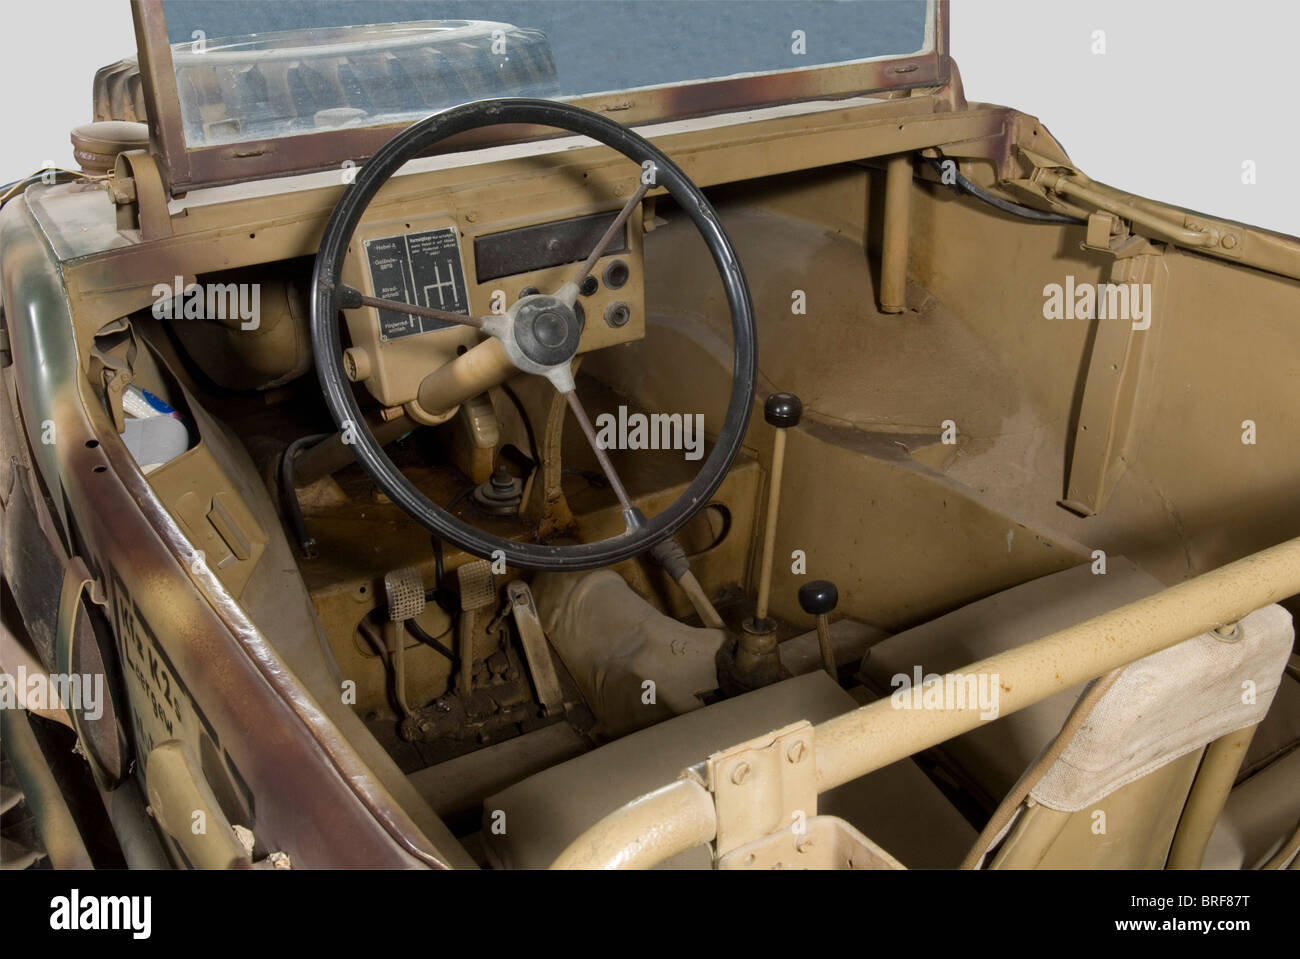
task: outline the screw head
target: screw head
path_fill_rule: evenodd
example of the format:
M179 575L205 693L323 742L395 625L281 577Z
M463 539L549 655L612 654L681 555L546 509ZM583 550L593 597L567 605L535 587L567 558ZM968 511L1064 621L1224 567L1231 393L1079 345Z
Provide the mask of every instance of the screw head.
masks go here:
M731 780L734 785L741 785L748 778L750 771L749 763L741 762L734 767L731 773Z
M806 756L807 752L806 743L802 740L797 740L788 747L786 755L789 762L793 764L798 764Z

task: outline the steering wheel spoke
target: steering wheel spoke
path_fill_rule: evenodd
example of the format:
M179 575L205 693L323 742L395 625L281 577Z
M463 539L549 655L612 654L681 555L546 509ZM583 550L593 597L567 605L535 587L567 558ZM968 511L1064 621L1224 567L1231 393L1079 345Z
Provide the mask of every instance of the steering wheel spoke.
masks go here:
M632 502L607 452L600 443L593 425L575 390L562 391L570 408L581 429L622 509L626 526L625 533L632 533L644 524L643 518Z
M339 307L346 310L370 307L453 323L477 329L483 329L488 318L480 317L432 308L409 304L404 301L368 296L349 286L342 285L338 287Z
M576 297L579 288L616 236L622 231L627 220L631 214L641 203L653 183L643 178L637 189L627 202L599 240L572 280L562 289L573 288L573 299L569 300L570 306Z

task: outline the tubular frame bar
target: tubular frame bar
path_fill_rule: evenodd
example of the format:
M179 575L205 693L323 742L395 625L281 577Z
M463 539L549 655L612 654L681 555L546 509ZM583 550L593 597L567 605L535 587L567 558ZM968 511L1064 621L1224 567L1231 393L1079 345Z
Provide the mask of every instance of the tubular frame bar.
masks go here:
M959 673L999 675L999 718L1220 626L1238 621L1249 613L1300 592L1300 536L1019 647L974 663ZM627 804L596 823L559 856L551 868L648 868L690 847L713 841L718 826L711 795L696 781L686 777ZM978 727L983 721L978 704L962 709L897 709L887 697L815 726L818 793L824 792Z

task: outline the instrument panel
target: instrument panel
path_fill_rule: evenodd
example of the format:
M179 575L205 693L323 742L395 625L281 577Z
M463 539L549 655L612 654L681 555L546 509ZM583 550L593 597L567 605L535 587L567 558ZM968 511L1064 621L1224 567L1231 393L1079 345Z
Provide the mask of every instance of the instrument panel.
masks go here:
M363 241L364 256L374 296L465 314L469 313L468 291L460 251L459 233L453 225L423 232L373 238ZM384 341L446 329L455 325L449 321L413 316L388 310L378 310L377 316L380 339Z
M537 292L552 293L570 279L617 216L618 209L596 210L589 206L546 217L520 217L488 221L476 211L452 209L363 222L355 232L344 267L343 282L373 296L469 315L501 314L520 297ZM479 331L445 321L366 307L344 312L352 347L347 353L349 375L387 407L403 407L417 422L436 423L445 418L445 411L421 410L416 399L422 380L437 368L452 362L483 339ZM643 223L641 208L629 217L622 237L615 237L584 283L575 308L584 323L579 353L641 338L644 334Z

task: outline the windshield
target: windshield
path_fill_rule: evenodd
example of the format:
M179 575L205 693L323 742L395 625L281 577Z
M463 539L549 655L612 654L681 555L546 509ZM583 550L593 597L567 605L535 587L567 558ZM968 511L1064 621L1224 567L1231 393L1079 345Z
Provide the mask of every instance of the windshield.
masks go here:
M926 0L532 0L497 2L490 0L283 0L274 4L215 0L164 0L164 9L186 146L193 148L348 128L403 123L464 101L496 96L535 96L570 99L608 92L803 69L918 53L928 48Z

